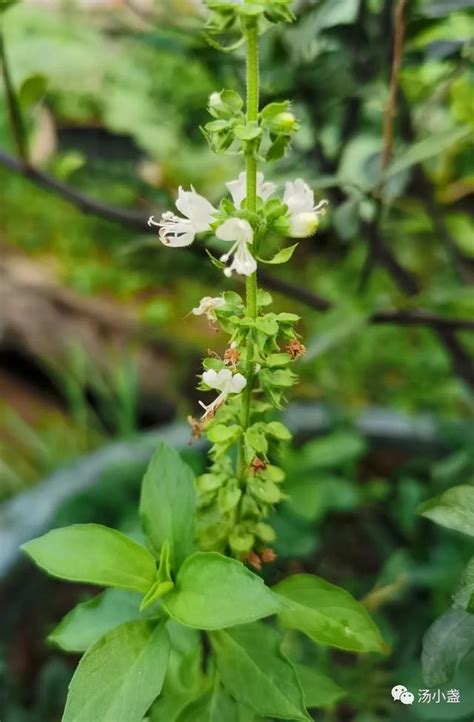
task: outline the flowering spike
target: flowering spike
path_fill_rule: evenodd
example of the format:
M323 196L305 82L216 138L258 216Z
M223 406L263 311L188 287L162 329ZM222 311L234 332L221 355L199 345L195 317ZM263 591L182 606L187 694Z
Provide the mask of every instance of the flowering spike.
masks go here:
M159 238L166 246L183 247L191 244L199 234L214 233L211 257L229 279L235 274L245 277L246 293L245 303L236 292L228 291L219 296L204 296L192 310L192 315L206 317L212 328L222 329L229 341L223 356L211 350L204 361L200 389L218 392L209 404L199 401L203 411L200 419L189 416L194 438L206 433L211 444L211 468L198 481L198 490L202 496L198 520L201 548L227 551L260 569L263 562L273 561L274 553L267 545L273 543L276 534L264 520L285 494L279 489L285 475L271 461L275 446L290 439L290 434L282 423L274 419L272 412L281 409L287 392L298 379L289 366L305 353L305 348L294 329L299 317L289 313L274 313L265 308L271 304L270 294L259 291L257 283L258 259L270 256L264 246L269 236L282 238L280 249L270 248L271 263L288 263L295 247L287 246L286 237L303 238L314 234L328 202L323 200L316 204L313 190L300 178L287 182L279 198L275 184L265 178L258 165L264 160L275 160L285 155L299 126L288 100L276 101L259 108L258 36L272 23L291 20L290 0L253 0L249 2L222 0L205 0L210 10L208 30L215 34L239 34L247 44L246 103L237 91L225 89L211 93L207 104L211 119L202 129L212 151L219 153L242 153L246 164L237 178L226 183L227 193L217 208L195 190L179 188L176 206L180 216L167 210L158 221L151 216L147 225L159 228ZM213 255L218 242L222 251L218 261ZM236 454L229 450L237 445Z

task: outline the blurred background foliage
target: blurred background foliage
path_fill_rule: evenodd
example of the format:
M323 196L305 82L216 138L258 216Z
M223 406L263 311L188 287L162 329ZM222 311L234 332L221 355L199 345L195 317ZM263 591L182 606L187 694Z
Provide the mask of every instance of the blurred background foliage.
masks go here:
M326 577L364 599L382 627L394 654L364 661L323 650L316 660L289 635L287 653L328 670L348 694L319 714L318 719L370 721L408 719L473 720L472 661L461 664L452 685L461 689L462 704L396 706L388 693L394 683L423 688L419 658L422 633L446 608L471 549L468 541L416 517L418 503L455 485L473 483L473 371L474 167L473 1L469 0L301 0L296 3L297 22L262 37L262 101L292 98L302 127L290 156L270 170L275 183L301 176L332 204L316 237L301 242L291 264L271 273L287 284L273 293L278 307L301 314L307 353L299 364L300 380L289 414L299 448L285 451L289 500L275 516L279 557L270 577L306 569ZM29 0L11 7L1 20L4 49L26 131L29 161L39 174L22 172L4 84L0 88L0 540L5 551L0 648L1 722L51 722L59 720L68 680L76 660L64 661L41 640L78 598L77 591L41 578L26 565L13 566L12 542L38 525L99 521L133 530L130 512L155 428L196 411L195 379L203 349L224 350L224 339L188 313L200 297L226 288L229 281L192 251L166 251L145 226L148 215L171 207L179 185L191 185L215 201L241 168L241 158L212 156L200 132L209 93L224 87L243 89L244 63L240 51L226 56L210 48L201 32L203 10L197 0ZM419 312L465 324L373 322L373 314L415 315ZM187 431L177 437L192 465L202 465L201 449L186 447ZM394 39L403 37L399 71L393 77Z

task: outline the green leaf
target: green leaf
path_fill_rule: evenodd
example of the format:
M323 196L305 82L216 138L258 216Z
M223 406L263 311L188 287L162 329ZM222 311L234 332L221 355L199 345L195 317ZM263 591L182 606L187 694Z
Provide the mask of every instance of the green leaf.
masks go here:
M18 0L0 0L0 19L1 19L2 14L15 5L20 1Z
M184 693L174 694L169 694L163 693L152 708L150 716L150 722L177 722L182 719L180 715L188 708L195 698L195 694L188 694Z
M244 103L242 98L236 91L228 89L224 89L220 94L223 103L230 107L234 113L239 111L243 107Z
M429 45L439 42L447 42L452 41L456 43L467 43L472 36L471 27L472 16L467 13L457 12L450 12L446 18L438 22L432 23L428 23L426 27L412 37L407 47L411 51L414 49L421 49L425 50Z
M139 618L139 609L140 597L135 593L123 590L110 589L87 601L80 603L67 614L49 636L48 640L65 651L74 652L84 652L104 634L125 622Z
M273 353L268 356L265 360L265 365L271 368L275 368L288 365L291 363L291 358L288 353Z
M249 427L245 433L245 440L249 447L258 453L263 454L267 453L268 447L268 443L265 435L264 428L259 422Z
M438 497L431 499L420 506L419 512L423 516L446 528L461 532L470 536L474 536L474 486L461 485L449 489Z
M26 543L21 548L39 566L53 576L73 581L116 587L146 593L155 579L156 565L152 555L143 547L120 532L98 524L79 524L53 530L43 536Z
M219 424L211 425L206 433L210 442L218 444L223 443L231 443L238 439L238 438L242 432L242 426L235 424L231 425Z
M206 132L218 132L227 129L230 125L230 121L221 119L223 120L217 120L206 123L205 128Z
M296 459L297 463L304 468L305 472L312 472L316 469L325 469L331 467L341 467L355 462L366 452L367 445L363 437L356 433L348 431L337 431L310 442L303 448L303 454L299 454Z
M171 568L177 569L193 550L196 497L193 473L188 465L184 463L177 452L162 442L151 460L143 481L140 504L140 513L142 524L152 550L158 557L165 541L169 539Z
M237 113L238 115L243 105L243 100L235 91L226 89L218 93L219 92L212 93L209 99L209 107L208 107L210 114L217 118L227 118L232 119Z
M186 560L179 571L176 580L176 587L163 601L166 610L172 618L187 626L210 630L223 628L252 621L275 614L283 609L283 602L266 587L261 579L247 569L242 563L213 552L206 553L198 552Z
M168 692L174 694L180 692L189 694L193 693L195 698L200 690L205 679L203 672L202 644L201 635L199 631L182 625L168 618L166 625L170 639L170 658L162 693Z
M294 252L298 245L298 243L291 246L286 247L277 252L271 259L265 259L259 258L258 260L268 265L273 265L282 264L288 262L292 257Z
M278 334L279 328L278 323L272 315L269 314L264 316L258 317L255 322L255 326L257 330L266 335L271 336Z
M277 315L277 320L282 323L288 324L292 324L295 323L300 320L300 316L296 314L287 312L282 312L278 314Z
M239 704L238 707L238 722L264 722L264 719L261 717L256 715L254 711L249 708Z
M45 94L48 82L46 77L41 74L34 74L24 80L18 92L18 100L24 112L28 110L40 100Z
M211 691L192 703L184 709L177 719L177 722L238 722L238 712L236 703L228 694L218 681ZM165 722L169 722L167 718Z
M474 616L463 610L452 608L433 623L424 635L423 642L422 659L423 677L428 687L443 685L453 677L460 662L474 650Z
M288 150L290 143L290 138L287 136L278 136L269 148L265 156L265 160L269 162L278 160L284 157Z
M338 0L325 0L327 1L318 6L314 13L312 28L317 32L325 28L329 28L334 26L353 23L356 19L358 10L360 4L360 0L346 0L342 3Z
M243 141L250 141L255 139L259 137L262 133L262 129L255 123L250 123L246 125L237 125L234 130L235 137Z
M200 633L195 630L183 626L169 619L166 624L170 639L170 654L167 671L161 695L152 708L150 715L150 722L176 722L181 712L204 691L205 678L202 671L203 665Z
M260 115L262 119L268 120L280 114L289 110L290 105L289 101L282 101L280 102L273 102L268 104L261 110Z
M263 289L259 288L257 291L257 303L258 307L262 307L267 306L272 304L273 300L271 294Z
M261 624L253 624L212 633L211 641L216 657L218 671L225 687L238 702L251 708L261 715L280 719L301 720L311 719L306 713L302 691L294 667L281 653L279 634L268 626Z
M291 440L292 436L290 432L286 426L280 422L274 421L266 424L265 428L268 434L281 441L286 441Z
M283 595L292 604L279 614L279 620L284 627L301 631L316 642L351 651L361 652L376 651L385 651L385 645L376 626L363 606L356 601L348 592L318 577L304 574L289 577L274 587L275 593Z
M433 0L432 2L424 3L417 10L422 16L432 18L438 18L448 16L454 12L466 9L474 9L474 0Z
M124 624L105 635L89 649L81 660L72 680L62 722L90 722L95 719L104 722L141 722L151 704L161 692L169 656L169 638L163 622L155 627L147 621L133 621Z
M145 596L144 596L140 606L140 611L142 611L154 604L159 599L171 591L174 587L174 583L171 576L170 559L170 546L168 540L166 540L162 548L159 567L158 571L156 575L156 580Z
M277 504L284 496L277 485L269 479L264 479L256 477L250 480L248 486L253 496L268 504Z
M445 131L437 134L432 134L427 138L411 145L405 153L395 159L389 166L385 176L387 179L399 173L440 154L444 151L452 147L454 144L467 138L471 132L468 127L459 127L454 130Z
M268 378L271 384L277 387L283 388L287 388L293 386L297 378L290 369L279 369L268 373Z
M239 483L236 479L230 479L228 483L219 490L218 497L218 503L221 510L225 513L232 511L237 505L241 497L242 493Z
M458 587L453 596L453 606L459 607L470 612L474 611L472 602L471 602L474 592L474 558L472 556L464 570L464 571Z
M303 690L306 707L311 708L327 707L333 705L347 693L331 679L322 673L306 665L296 664L295 666L299 681Z

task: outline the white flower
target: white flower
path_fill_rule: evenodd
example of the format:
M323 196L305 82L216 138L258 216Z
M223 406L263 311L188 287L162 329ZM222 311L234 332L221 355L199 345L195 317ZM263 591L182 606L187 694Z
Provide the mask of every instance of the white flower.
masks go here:
M202 298L198 306L192 309L192 313L197 316L205 315L211 323L216 320L216 316L215 312L217 308L219 308L225 304L224 298L220 297L213 297L207 296Z
M182 247L190 245L193 241L196 233L208 231L214 215L217 211L207 199L196 193L193 188L189 191L185 191L180 186L176 206L185 218L176 215L169 211L162 214L161 220L157 222L152 215L147 222L149 226L158 226L160 240L166 245L174 247Z
M240 209L241 205L247 194L246 181L246 172L241 172L237 180L226 183L226 187L228 188L235 206ZM263 173L259 172L257 175L257 196L265 201L272 195L276 188L275 184L269 182L265 182Z
M233 259L231 265L224 270L225 276L231 277L233 270L240 274L248 276L255 272L257 267L256 261L248 249L248 245L252 244L253 240L253 231L251 225L245 220L237 218L230 218L218 227L216 231L216 236L220 239L227 242L232 242L233 245L229 252L221 256L220 261L227 262L233 253Z
M314 206L314 193L302 179L298 179L293 182L286 182L283 202L288 206L289 220L289 233L291 237L298 238L302 238L312 235L316 230L319 224L319 217L325 214L325 206L329 203L326 199Z
M199 403L204 410L203 420L213 417L222 404L224 403L228 395L240 393L245 387L247 382L245 377L239 373L234 374L228 369L222 369L218 372L213 369L209 369L202 374L202 379L206 385L213 389L220 391L220 393L217 397L211 404L207 405L200 401Z

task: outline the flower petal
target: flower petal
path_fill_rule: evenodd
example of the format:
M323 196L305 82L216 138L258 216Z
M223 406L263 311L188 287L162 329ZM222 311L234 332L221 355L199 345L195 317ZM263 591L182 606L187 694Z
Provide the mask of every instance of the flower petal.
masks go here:
M189 220L177 216L170 212L165 212L162 216L159 226L159 237L163 244L172 247L182 247L190 245L194 241L195 230Z
M213 297L207 296L202 298L198 306L192 309L192 313L196 316L205 315L210 322L214 322L216 319L216 310L226 304L222 297Z
M240 209L242 201L246 198L246 172L241 172L238 177L238 179L226 183L226 186L232 198L234 204L236 208Z
M214 369L207 369L202 375L202 379L205 384L211 388L218 388L217 384L217 380L218 374Z
M230 271L235 270L238 274L248 276L255 272L257 268L257 264L255 259L249 250L247 245L243 243L239 243L235 252L232 264L229 268Z
M301 179L296 179L295 181L286 183L284 192L283 201L288 207L290 215L293 215L301 213L308 213L314 211L314 194L310 187Z
M238 179L228 182L226 185L230 193L235 206L240 209L243 201L245 200L247 194L246 181L246 171L239 173ZM263 173L259 172L257 175L257 185L256 189L258 197L265 201L269 198L276 189L276 185L270 182L265 182Z
M176 206L181 213L188 218L196 232L203 232L208 230L214 215L217 211L207 199L197 193L193 189L190 191L185 191L180 186Z
M216 384L215 388L228 393L228 388L232 380L232 372L228 369L222 369L216 373Z
M257 175L257 196L263 200L267 200L273 193L276 189L276 185L272 182L264 181L264 175L260 171Z
M250 224L245 220L237 218L229 218L216 229L216 236L223 241L244 243L248 244L253 242L253 230Z
M240 393L246 385L247 381L245 377L241 373L236 373L233 377L231 383L231 393Z

